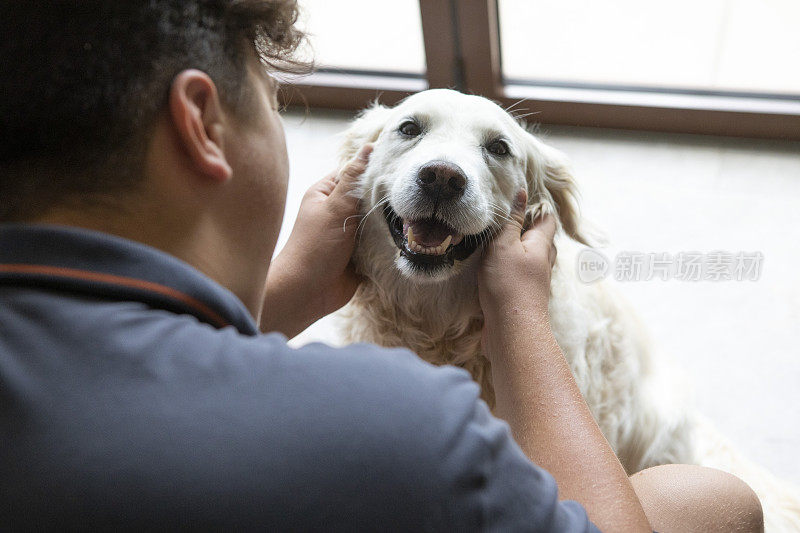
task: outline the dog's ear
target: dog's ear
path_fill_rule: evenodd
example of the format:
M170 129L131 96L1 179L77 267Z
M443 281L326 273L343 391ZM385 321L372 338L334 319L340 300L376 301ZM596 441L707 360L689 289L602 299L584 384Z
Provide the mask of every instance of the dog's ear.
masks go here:
M551 212L556 215L565 233L575 240L587 246L591 243L584 230L584 226L577 204L577 190L565 156L557 150L543 143L532 134L526 132L528 144L526 176L529 198L528 205L538 211Z
M384 127L390 115L392 110L382 105L375 101L372 105L359 113L348 129L342 133L342 141L340 145L339 160L340 164L344 164L353 157L364 144L373 142L377 139Z

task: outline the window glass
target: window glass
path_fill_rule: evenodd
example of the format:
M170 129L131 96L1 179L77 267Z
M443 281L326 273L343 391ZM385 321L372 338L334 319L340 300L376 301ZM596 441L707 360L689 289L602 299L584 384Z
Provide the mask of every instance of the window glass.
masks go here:
M503 70L504 77L515 82L519 80L699 90L800 95L800 3L796 0L673 0L669 2L643 2L639 0L616 0L609 2L586 0L498 0Z
M310 33L311 50L305 49L304 54L308 57L313 55L318 67L330 68L424 75L426 68L419 5L418 0L398 0L386 1L364 0L301 0L300 4L303 11L299 26Z

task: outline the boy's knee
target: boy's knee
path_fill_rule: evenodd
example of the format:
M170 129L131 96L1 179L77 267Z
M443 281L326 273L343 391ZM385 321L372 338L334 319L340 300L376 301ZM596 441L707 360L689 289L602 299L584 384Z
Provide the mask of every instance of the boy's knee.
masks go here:
M734 516L734 521L739 527L738 531L764 532L764 519L762 506L758 497L751 487L741 479L731 474L719 471L718 472L723 476L727 478L728 496L732 502L732 506L738 511L738 516Z
M640 472L631 477L631 481L654 528L659 531L736 531L763 532L763 514L760 501L749 485L734 475L715 469L691 465L663 465Z

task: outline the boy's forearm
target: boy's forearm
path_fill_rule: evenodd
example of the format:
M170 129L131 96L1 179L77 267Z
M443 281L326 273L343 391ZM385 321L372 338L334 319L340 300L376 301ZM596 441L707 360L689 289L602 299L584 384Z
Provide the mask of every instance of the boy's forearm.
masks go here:
M259 321L259 328L262 333L279 332L291 339L325 314L316 310L318 306L313 294L308 294L311 288L308 283L302 283L303 276L299 273L297 264L290 261L285 261L279 256L274 260L269 272L266 286L264 303Z
M573 499L584 505L592 521L602 529L612 531L649 531L647 520L624 470L600 431L579 391L568 365L551 331L547 314L508 306L501 314L487 318L486 353L491 360L496 399L496 414L508 422L518 443L531 460L551 473L557 480L561 499Z

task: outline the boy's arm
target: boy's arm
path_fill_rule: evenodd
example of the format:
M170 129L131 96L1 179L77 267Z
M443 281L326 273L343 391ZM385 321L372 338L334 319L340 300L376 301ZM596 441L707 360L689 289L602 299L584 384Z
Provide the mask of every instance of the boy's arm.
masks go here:
M480 274L479 292L485 319L484 350L491 363L496 399L496 414L507 421L517 442L532 461L549 471L558 482L560 498L576 500L584 506L593 522L604 531L651 531L641 505L625 472L593 418L550 328L548 309L551 267L555 259L553 243L556 224L551 216L543 218L520 238L526 196L522 190L512 215L514 222L507 224L486 251Z
M367 165L373 145L366 145L339 172L330 175L311 187L304 196L294 228L284 248L272 262L268 274L264 302L258 324L262 332L278 331L291 338L320 318L339 309L351 299L360 281L350 262L355 246L355 233L359 220L359 200L352 194Z

